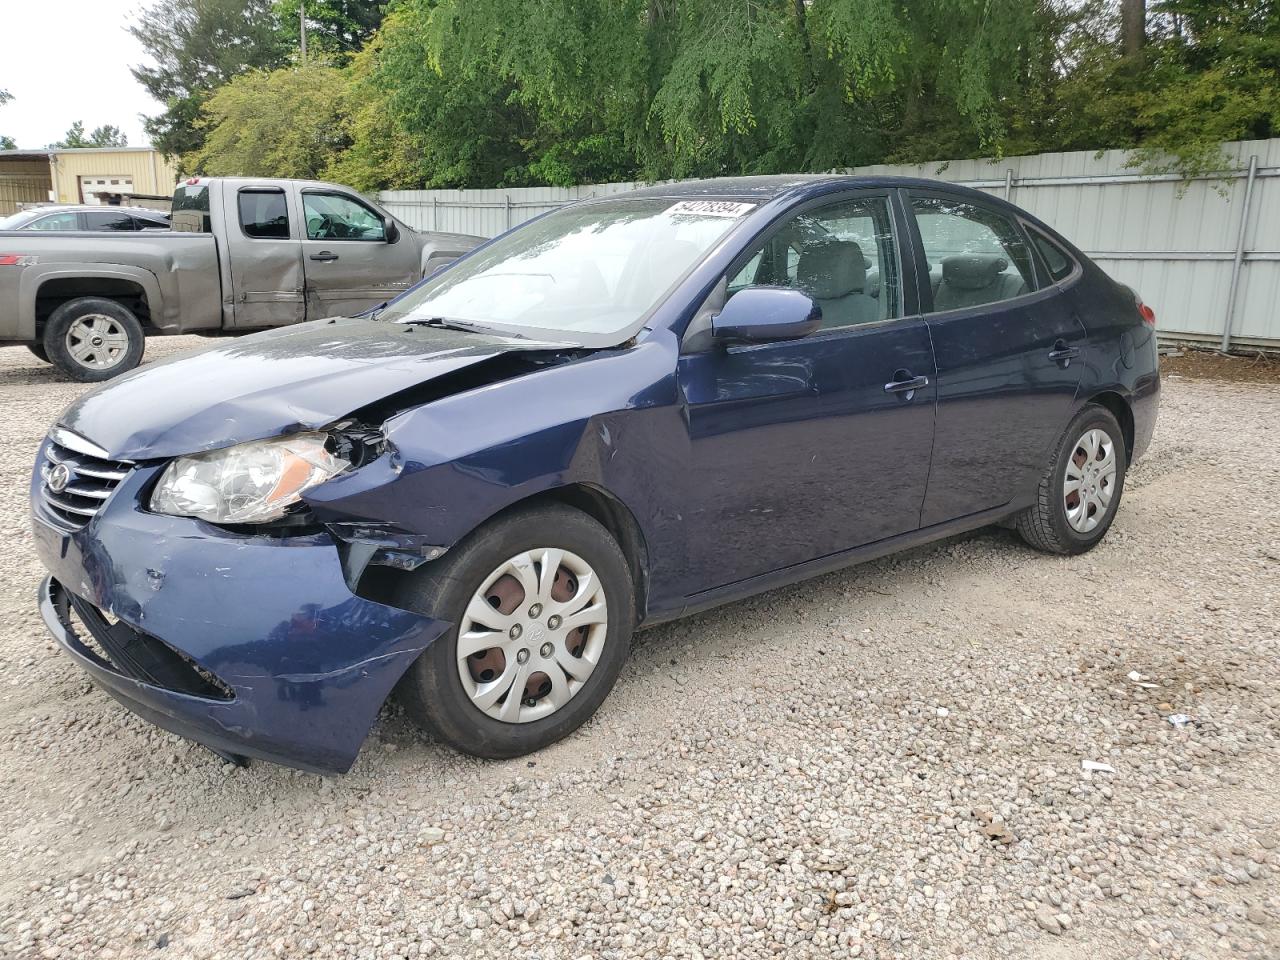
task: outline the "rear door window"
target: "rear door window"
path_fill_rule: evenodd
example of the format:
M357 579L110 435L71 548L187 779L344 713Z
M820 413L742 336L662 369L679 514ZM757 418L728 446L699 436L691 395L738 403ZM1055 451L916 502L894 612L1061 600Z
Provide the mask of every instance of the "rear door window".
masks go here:
M285 193L281 190L242 190L239 194L239 214L242 230L247 237L258 239L289 239L290 232Z
M86 211L85 215L88 229L96 231L131 231L135 229L133 218L127 214L116 211Z
M967 308L1015 298L1037 289L1031 255L1026 240L1011 219L984 206L952 198L914 196L911 203L929 270L934 312Z

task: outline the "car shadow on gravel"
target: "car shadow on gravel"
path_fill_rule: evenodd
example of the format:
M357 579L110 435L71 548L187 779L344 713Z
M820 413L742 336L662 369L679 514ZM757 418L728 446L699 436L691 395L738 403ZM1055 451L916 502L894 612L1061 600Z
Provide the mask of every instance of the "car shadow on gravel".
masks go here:
M47 387L53 385L63 386L83 390L91 389L96 385L81 383L73 380L48 363L39 360L24 346L0 346L0 387L15 386ZM144 366L188 352L198 352L214 347L220 342L219 338L188 336L177 337L154 337L148 340L140 366Z
M29 355L30 363L7 363L0 366L0 386L47 386L53 383L72 385L74 381L59 372L53 367ZM25 348L20 348L25 353Z
M506 761L484 761L466 758L467 763L497 770L539 766L557 767L556 756L562 750L576 764L589 764L615 755L630 711L643 706L644 696L631 697L655 675L672 678L685 697L698 698L698 677L714 677L717 660L730 649L737 654L752 642L771 643L771 637L743 638L742 622L790 611L788 622L838 631L829 618L808 614L854 603L861 608L883 604L885 598L911 597L933 588L930 581L957 573L974 551L1017 551L1032 557L1044 557L1021 542L1011 531L992 526L927 544L743 599L682 619L641 630L633 638L630 655L613 691L593 718L581 730L560 743L527 757ZM437 744L410 720L393 696L381 712L362 751L360 762L390 744L393 751L428 752L415 758L428 765L459 755Z

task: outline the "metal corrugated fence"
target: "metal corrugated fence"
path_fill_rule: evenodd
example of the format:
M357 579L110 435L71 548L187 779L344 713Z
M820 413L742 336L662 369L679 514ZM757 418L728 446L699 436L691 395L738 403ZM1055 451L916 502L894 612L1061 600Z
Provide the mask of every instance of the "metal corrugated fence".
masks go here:
M1175 176L1144 176L1128 166L1125 151L1055 153L1013 158L862 167L849 172L928 177L966 184L1009 199L1058 229L1117 279L1132 285L1157 312L1161 335L1168 339L1280 349L1280 143L1280 139L1225 144L1233 169L1223 176L1185 181ZM389 191L379 195L387 209L414 227L493 236L539 214L575 200L624 193L642 184L626 183L560 188L477 190Z

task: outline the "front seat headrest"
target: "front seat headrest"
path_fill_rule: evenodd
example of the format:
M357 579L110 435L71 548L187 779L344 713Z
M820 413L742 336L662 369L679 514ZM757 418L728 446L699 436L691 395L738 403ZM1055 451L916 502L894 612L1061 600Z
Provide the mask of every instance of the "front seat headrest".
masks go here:
M802 248L797 267L798 284L805 289L816 299L833 299L864 290L866 282L866 271L865 260L859 246L855 241L843 240L826 240Z

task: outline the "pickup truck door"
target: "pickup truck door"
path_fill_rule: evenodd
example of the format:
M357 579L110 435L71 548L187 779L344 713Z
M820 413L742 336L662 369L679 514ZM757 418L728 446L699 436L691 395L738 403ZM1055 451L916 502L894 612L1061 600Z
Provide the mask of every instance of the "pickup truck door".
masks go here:
M278 326L305 320L304 277L300 246L301 226L291 214L285 191L279 187L249 186L224 193L224 222L226 226L226 245L221 255L228 258L232 282L233 322L235 328Z
M308 188L301 191L301 205L304 217L302 246L306 283L308 320L358 314L402 292L421 278L420 248L411 236L394 229L389 239L383 216L353 194L325 188Z

